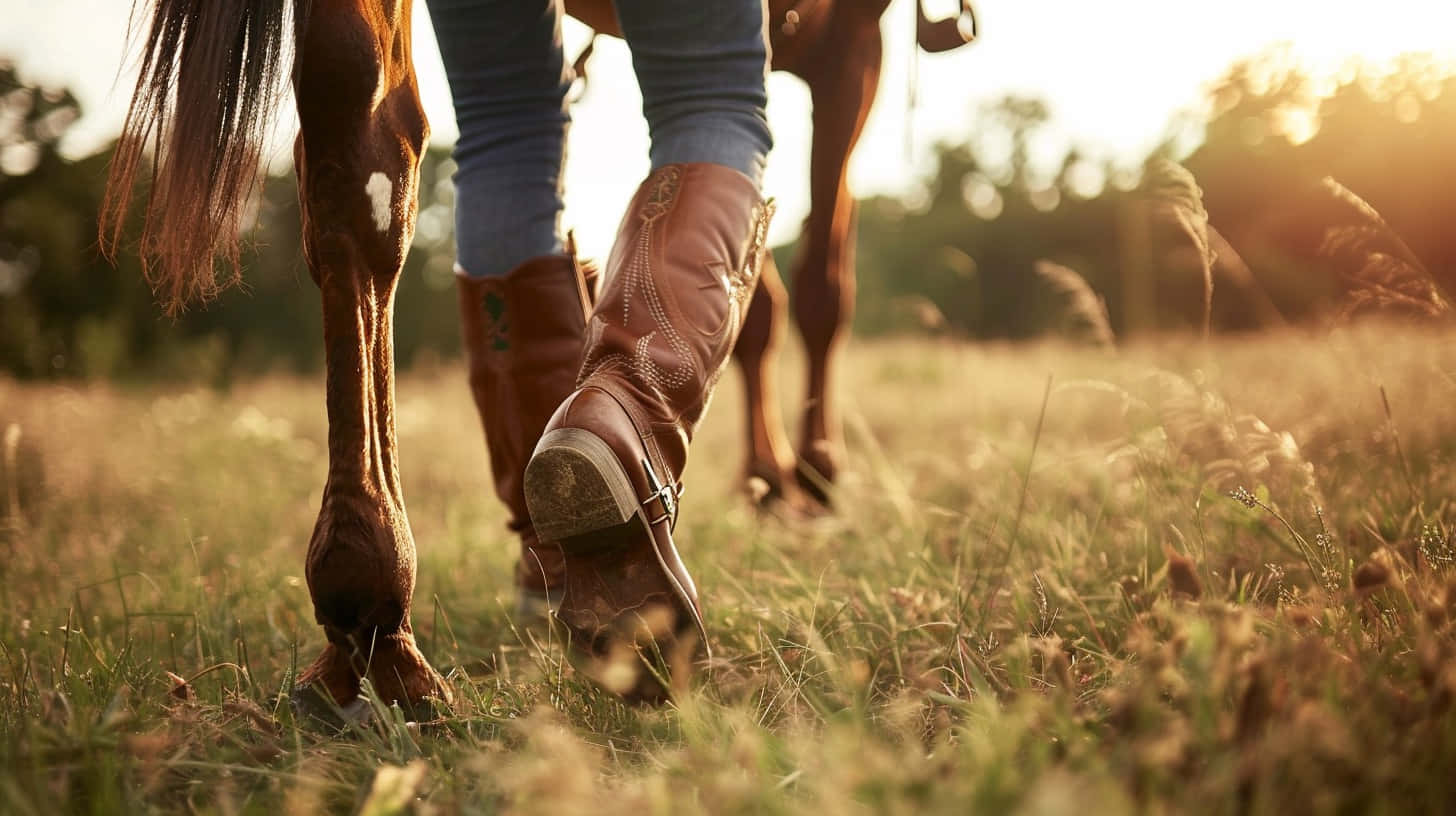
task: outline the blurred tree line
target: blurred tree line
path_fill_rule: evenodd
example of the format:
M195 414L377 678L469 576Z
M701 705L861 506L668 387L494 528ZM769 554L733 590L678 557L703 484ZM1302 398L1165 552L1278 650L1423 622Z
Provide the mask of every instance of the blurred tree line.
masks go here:
M1047 122L1048 109L1035 99L1008 98L981 112L965 144L943 146L923 194L909 199L877 197L862 202L859 219L857 330L866 333L898 331L912 325L974 337L1025 338L1060 329L1065 319L1054 278L1038 273L1044 261L1076 271L1104 301L1111 328L1119 335L1143 331L1199 328L1204 307L1202 252L1159 211L1168 208L1170 190L1207 218L1214 289L1211 319L1213 330L1247 330L1323 320L1359 281L1361 259L1337 250L1331 233L1359 221L1368 254L1383 251L1379 244L1403 243L1444 292L1456 292L1456 239L1451 214L1456 206L1456 154L1449 147L1456 135L1456 79L1448 68L1425 56L1408 56L1390 71L1351 63L1336 77L1315 80L1301 74L1281 50L1236 65L1209 91L1210 113L1206 119L1186 115L1170 124L1165 142L1148 157L1141 174L1128 174L1072 151L1053 174L1038 173L1027 160L1029 148ZM1329 176L1383 215L1387 230L1330 190ZM1176 166L1179 144L1199 145Z
M80 117L79 105L70 93L23 84L14 65L0 63L0 370L22 378L88 377L129 378L160 377L222 382L236 375L269 371L314 371L323 366L320 298L301 256L301 218L293 174L269 177L256 204L256 222L245 257L244 283L203 308L192 308L175 321L165 316L142 280L136 255L120 253L115 268L98 254L96 220L104 190L110 149L71 163L56 152L66 127ZM397 296L396 353L402 363L458 354L453 268L452 164L448 149L432 148L423 161L419 224Z
M1350 258L1330 249L1329 226L1349 214L1349 203L1333 199L1323 179L1330 176L1382 213L1401 244L1445 291L1456 291L1456 238L1447 223L1456 207L1456 154L1444 148L1456 133L1456 78L1430 59L1410 57L1393 72L1352 66L1332 79L1302 77L1279 51L1237 65L1210 90L1208 118L1180 117L1137 175L1073 152L1051 174L1033 167L1030 148L1048 121L1048 109L1036 99L1008 98L978 113L964 143L940 146L935 169L914 195L863 200L859 216L857 331L863 334L930 331L969 337L1027 338L1051 332L1081 333L1068 323L1067 303L1087 312L1099 309L1113 334L1200 328L1207 307L1204 275L1214 280L1211 320L1214 330L1245 330L1320 319L1348 286ZM291 175L269 178L259 199L243 287L174 321L161 315L129 254L112 266L96 253L95 226L109 150L71 163L57 153L57 142L82 111L70 92L26 85L14 65L0 63L0 370L22 378L170 376L222 382L235 375L271 370L311 371L322 366L319 298L301 259L297 194ZM458 354L452 268L453 191L448 150L434 148L423 161L418 231L397 296L396 353L403 365ZM777 248L781 270L790 270L793 245ZM1182 144L1200 145L1175 165Z

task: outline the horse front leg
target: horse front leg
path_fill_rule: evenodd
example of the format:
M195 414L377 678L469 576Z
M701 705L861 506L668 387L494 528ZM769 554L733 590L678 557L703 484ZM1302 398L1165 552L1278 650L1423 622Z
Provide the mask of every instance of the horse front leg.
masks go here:
M745 490L754 502L761 505L783 500L791 507L801 506L802 498L794 477L794 455L783 426L777 394L775 371L780 335L779 329L786 319L787 293L771 256L766 255L758 286L748 308L741 333L733 351L733 357L740 367L744 378L749 448L745 470Z
M306 575L318 622L323 626L329 644L300 677L300 689L316 689L341 706L355 700L366 675L383 702L412 706L429 697L449 699L448 689L417 648L409 622L416 560L396 459L392 318L395 289L414 229L419 161L428 131L418 97L409 48L409 2L380 4L367 0L331 0L317 3L301 46L296 88L302 130L294 147L304 221L304 248L310 271L321 292L324 317L329 464L320 513L308 548Z
M834 29L825 39L834 44L841 59L819 61L823 69L805 73L813 101L811 173L811 209L794 275L793 312L807 352L807 391L798 452L800 463L799 482L808 494L827 504L829 485L836 479L843 454L842 433L834 395L833 372L853 311L855 292L853 245L854 201L847 182L848 162L874 99L881 63L882 45L877 16L847 14L834 18Z

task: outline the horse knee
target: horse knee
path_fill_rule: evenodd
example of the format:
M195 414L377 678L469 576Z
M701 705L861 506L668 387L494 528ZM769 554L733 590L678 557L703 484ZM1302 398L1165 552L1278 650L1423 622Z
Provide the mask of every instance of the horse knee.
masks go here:
M301 127L294 151L305 227L304 249L311 267L331 262L358 263L360 254L371 271L397 275L414 234L419 166L429 132L407 47L408 26L382 27L358 13L339 14L313 20L307 37L328 36L327 47L311 48L305 39L296 96ZM352 257L334 258L340 251Z

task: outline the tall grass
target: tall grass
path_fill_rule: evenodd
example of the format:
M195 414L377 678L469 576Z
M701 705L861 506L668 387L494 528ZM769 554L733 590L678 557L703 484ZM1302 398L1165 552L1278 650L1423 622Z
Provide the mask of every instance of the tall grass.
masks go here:
M1142 190L1156 222L1170 226L1193 248L1203 279L1203 307L1201 328L1205 340L1211 333L1214 290L1214 264L1217 259L1209 233L1209 217L1203 202L1203 193L1192 173L1178 163L1162 158L1154 158L1146 167Z
M1049 327L1054 335L1068 340L1106 348L1112 347L1115 342L1106 303L1077 272L1067 267L1042 259L1034 264L1034 273L1043 291L1035 299L1051 312L1055 325Z
M1373 312L1410 319L1450 319L1452 312L1448 295L1443 293L1428 269L1403 240L1370 204L1332 178L1327 177L1321 180L1321 189L1341 217L1325 229L1319 252L1340 264L1348 293L1338 317L1345 320Z
M909 341L855 346L843 366L852 456L836 516L808 521L757 516L739 500L734 412L717 411L694 448L679 535L701 586L716 659L704 683L672 710L629 710L582 683L544 636L509 619L511 544L492 494L462 371L414 371L398 383L403 476L421 556L415 623L423 649L449 675L458 703L437 722L409 723L387 707L341 736L295 721L286 700L296 670L321 644L302 581L302 552L324 474L320 383L269 378L220 392L0 385L0 427L19 427L0 473L7 511L0 585L0 810L7 812L634 812L1410 813L1443 811L1456 798L1456 595L1449 488L1456 473L1456 346L1447 335L1360 327L1329 336L1131 344L1117 356L1059 345L1007 348Z

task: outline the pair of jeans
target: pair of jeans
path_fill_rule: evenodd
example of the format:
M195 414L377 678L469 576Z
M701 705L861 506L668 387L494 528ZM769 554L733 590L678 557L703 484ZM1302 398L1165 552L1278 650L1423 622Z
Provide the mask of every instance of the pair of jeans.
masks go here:
M502 276L530 258L564 251L560 222L566 133L570 122L567 97L573 74L562 49L562 0L427 0L451 91L460 135L455 149L457 266L471 277ZM768 58L763 0L615 0L618 20L631 52L651 141L650 158L653 169L672 163L709 162L735 169L759 183L772 142L766 118L765 78Z

